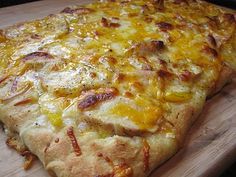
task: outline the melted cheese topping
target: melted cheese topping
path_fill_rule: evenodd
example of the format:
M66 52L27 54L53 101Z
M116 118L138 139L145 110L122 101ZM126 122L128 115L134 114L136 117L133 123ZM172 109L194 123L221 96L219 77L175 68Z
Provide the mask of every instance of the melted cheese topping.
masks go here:
M124 104L120 103L122 104L118 104L110 109L110 114L114 114L124 118L127 118L131 120L140 127L140 129L144 130L149 128L156 124L158 119L159 117L160 119L160 110L156 107L146 107L142 110L137 110L137 107L136 109L131 107L131 106Z
M106 116L100 119L104 124L109 123L123 125L116 119L130 120L125 128L148 131L157 125L159 121L167 112L165 104L185 104L194 100L195 94L194 90L204 90L208 93L218 79L222 66L222 62L226 62L235 67L235 31L236 25L234 16L215 6L199 1L193 1L177 3L170 0L165 1L164 10L157 9L154 1L134 0L130 1L112 1L98 2L88 5L68 8L59 14L50 16L43 19L25 23L0 31L0 71L2 78L0 78L1 91L8 89L11 93L13 88L4 82L10 78L19 78L15 88L21 83L31 82L33 87L39 94L39 102L41 111L55 127L62 127L68 119L79 119L88 111L89 117L98 118L88 110L79 110L75 105L83 92L105 88L116 88L120 96L130 100L130 105L121 100L110 106L100 106L106 102L113 102L112 98L104 99L105 92L99 97L91 96L85 98L85 105L93 105L87 109L103 112ZM0 99L5 100L2 94ZM97 104L99 99L102 103Z

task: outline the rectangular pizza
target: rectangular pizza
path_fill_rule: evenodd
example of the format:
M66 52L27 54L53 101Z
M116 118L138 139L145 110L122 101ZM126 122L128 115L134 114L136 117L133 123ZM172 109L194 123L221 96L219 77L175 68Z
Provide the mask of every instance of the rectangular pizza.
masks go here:
M9 147L14 149L25 158L24 168L28 169L37 157L51 176L60 177L146 177L158 166L175 154L181 147L189 128L201 112L207 98L218 92L227 83L231 80L236 69L236 15L235 11L222 8L200 0L102 0L86 5L67 7L59 13L48 16L42 19L17 24L0 30L0 120L8 137L6 142Z

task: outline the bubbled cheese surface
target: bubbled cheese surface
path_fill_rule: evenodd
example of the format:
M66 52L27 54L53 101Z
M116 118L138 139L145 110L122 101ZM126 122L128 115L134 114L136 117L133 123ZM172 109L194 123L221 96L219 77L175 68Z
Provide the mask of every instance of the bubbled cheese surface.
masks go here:
M164 9L158 9L154 1L133 0L129 1L114 1L97 2L87 5L68 8L59 14L46 17L42 19L17 25L13 31L11 27L0 32L0 71L1 75L0 86L0 91L6 93L0 95L3 105L6 96L18 93L28 85L38 93L37 100L41 112L55 129L62 127L68 124L74 124L89 119L91 124L102 124L137 131L156 131L161 126L160 122L170 106L174 104L187 104L194 101L196 96L200 93L209 93L219 78L219 74L224 63L236 67L235 60L235 15L227 13L216 7L200 1L177 2L169 0L165 1ZM92 93L90 105L83 109L78 108L78 102L88 99L90 91ZM106 98L106 88L113 88L117 90L117 94ZM102 88L105 91L96 91Z

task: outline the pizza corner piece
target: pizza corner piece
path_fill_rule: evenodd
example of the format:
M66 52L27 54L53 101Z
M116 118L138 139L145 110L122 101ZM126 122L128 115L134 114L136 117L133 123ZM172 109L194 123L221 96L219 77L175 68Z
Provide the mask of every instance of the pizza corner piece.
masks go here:
M176 153L183 143L186 133L203 108L206 98L220 90L232 77L232 73L236 68L236 13L199 0L109 0L95 2L88 5L67 7L58 14L48 16L39 20L17 24L0 31L0 119L8 136L7 145L15 150L25 157L24 169L28 169L36 157L41 161L45 168L52 176L65 177L144 177L149 175L152 170Z

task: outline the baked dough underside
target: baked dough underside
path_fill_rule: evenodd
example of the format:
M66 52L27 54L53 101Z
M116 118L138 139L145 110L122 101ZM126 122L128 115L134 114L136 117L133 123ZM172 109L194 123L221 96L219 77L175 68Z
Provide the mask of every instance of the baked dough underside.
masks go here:
M168 0L164 1L117 1L99 2L83 6L70 7L55 15L51 15L43 19L19 24L0 31L0 114L0 119L4 124L7 133L11 141L16 140L18 145L13 147L22 153L26 148L38 157L50 174L62 177L88 177L93 176L106 177L110 176L121 177L139 177L146 176L156 167L173 155L182 144L187 130L201 111L207 97L221 89L230 79L233 71L236 67L236 54L235 13L220 8L202 1Z

